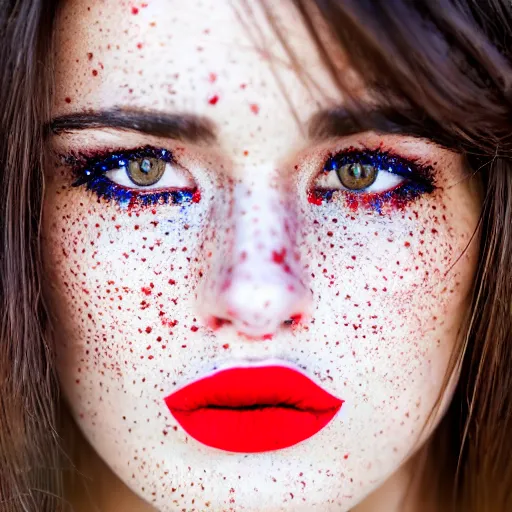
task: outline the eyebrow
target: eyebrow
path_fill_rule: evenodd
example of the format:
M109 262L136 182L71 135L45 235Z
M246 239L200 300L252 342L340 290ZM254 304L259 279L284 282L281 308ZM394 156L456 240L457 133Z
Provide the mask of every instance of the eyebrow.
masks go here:
M153 111L114 108L114 109L93 112L68 114L54 118L48 125L47 130L56 135L70 131L90 129L107 128L141 132L151 135L196 143L211 143L216 141L216 131L212 122L204 117L191 114L171 114Z
M307 136L313 140L321 140L338 137L344 137L370 131L385 134L392 134L427 139L442 147L455 150L457 145L453 138L448 135L441 125L422 113L390 107L369 107L358 112L340 106L334 108L322 110L313 115L306 124ZM57 134L78 130L108 128L140 132L150 135L178 140L185 142L213 144L218 140L214 123L206 117L190 114L173 114L135 109L115 108L107 110L83 113L72 113L54 118L47 127L47 131Z
M458 145L454 138L448 134L444 127L424 113L408 109L401 109L390 106L386 107L372 107L358 111L351 111L343 106L320 111L311 118L308 124L308 135L311 139L316 140L338 137L344 137L370 131L383 134L392 134L427 139L442 147L450 149L456 149Z

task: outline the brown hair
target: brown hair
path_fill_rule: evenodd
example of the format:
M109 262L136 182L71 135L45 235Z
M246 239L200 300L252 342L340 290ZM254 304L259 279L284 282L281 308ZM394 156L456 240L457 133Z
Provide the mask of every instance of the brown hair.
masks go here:
M512 233L512 88L512 9L507 0L392 0L385 2L366 0L293 0L339 87L347 93L351 90L333 54L332 41L337 42L349 63L363 81L374 102L384 107L378 114L358 115L364 105L354 103L348 113L355 121L364 119L369 129L420 136L428 132L436 142L465 155L472 170L481 174L486 193L480 225L482 240L472 306L457 355L462 361L461 377L450 408L428 444L426 470L421 484L437 509L475 512L512 510L512 441L507 438L512 429ZM0 248L0 296L4 306L0 322L0 504L1 510L49 512L63 509L62 468L63 460L58 435L59 405L51 342L45 338L48 322L40 292L41 272L39 234L43 187L42 166L44 127L50 119L52 30L57 1L9 0L0 4L0 177L1 239ZM345 122L341 116L332 122Z

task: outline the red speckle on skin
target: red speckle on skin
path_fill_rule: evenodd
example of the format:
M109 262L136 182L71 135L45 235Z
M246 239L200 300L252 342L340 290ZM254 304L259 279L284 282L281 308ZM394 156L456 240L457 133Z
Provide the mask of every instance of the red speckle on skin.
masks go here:
M192 202L195 203L199 203L201 199L201 194L199 190L197 189L196 189L193 194L192 198Z
M147 296L151 295L152 292L150 287L144 287L140 290Z
M139 42L138 44L137 42L137 47L138 49L142 49L143 47L143 43Z
M281 264L284 262L286 254L286 249L283 248L281 251L277 252L278 251L273 251L272 255L272 259L275 263L280 264Z
M66 103L70 104L72 100L71 99L70 97L66 97L65 100Z
M210 72L208 79L210 83L215 83L217 79L217 74L212 72L211 74Z
M219 96L218 95L214 95L210 97L209 96L208 103L211 105L215 105L217 104L219 100Z
M349 455L348 453L344 455L344 458L345 460L348 459Z
M318 205L322 205L323 201L322 197L316 192L316 191L312 190L308 192L308 202L312 204Z
M177 284L175 283L177 282L173 279L169 279L168 284L173 285Z
M258 105L256 104L250 104L250 108L252 113L257 114L258 114L260 109Z
M93 53L89 52L88 51L87 56L87 57L90 62L93 58Z
M133 15L137 15L139 13L139 9L137 7L133 7L131 8L131 12Z
M223 344L222 347L224 349L229 349L230 345L227 343L225 344Z
M404 244L405 247L410 247L411 243L410 245L410 242L406 241Z
M147 326L145 330L145 332L149 334L150 333L152 332L152 328L153 327Z
M93 76L97 76L98 74L98 72L95 68L93 71L92 69L92 74Z
M290 320L292 321L293 325L297 325L301 322L303 317L302 314L291 315Z
M199 328L198 327L194 325L195 326L191 326L190 330L193 332L197 332Z

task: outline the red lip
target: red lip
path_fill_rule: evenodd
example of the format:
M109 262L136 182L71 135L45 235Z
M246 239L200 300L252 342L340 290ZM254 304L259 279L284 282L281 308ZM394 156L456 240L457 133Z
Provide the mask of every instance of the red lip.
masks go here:
M254 453L282 449L296 444L314 435L326 426L340 409L344 401L328 393L303 374L290 368L279 366L263 366L226 369L188 385L165 398L166 405L177 421L188 434L205 445L232 452Z

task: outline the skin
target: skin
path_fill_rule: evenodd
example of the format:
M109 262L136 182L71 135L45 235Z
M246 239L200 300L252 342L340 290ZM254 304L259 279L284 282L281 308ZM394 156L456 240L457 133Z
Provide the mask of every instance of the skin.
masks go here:
M217 142L195 144L118 129L76 130L53 136L49 142L43 232L46 275L45 291L53 314L61 385L71 414L84 437L76 464L89 477L87 497L100 510L183 510L334 511L397 510L412 475L417 468L412 457L427 440L450 399L455 377L442 396L441 410L426 422L439 395L465 313L476 266L478 237L467 247L477 224L481 200L479 188L467 175L460 157L425 140L369 133L318 141L307 136L307 121L322 108L344 103L294 12L284 1L275 13L288 38L310 75L322 86L322 93L311 93L301 83L256 2L251 20L239 1L189 0L185 9L180 1L110 2L67 0L58 18L54 116L119 107L206 116L216 126ZM204 375L218 363L274 359L296 365L327 391L346 401L341 411L325 429L306 441L285 450L255 454L233 454L205 447L187 435L170 414L162 400L174 390ZM136 148L148 145L169 149L201 191L201 201L184 207L173 205L130 209L99 199L83 187L71 187L73 176L61 155ZM320 206L308 202L308 191L329 155L350 148L386 149L399 156L434 168L436 189L401 208L350 208L343 196ZM303 315L300 324L291 326L282 323L295 313ZM229 320L216 330L210 326L214 317ZM71 495L79 508L84 495ZM287 266L276 262L275 254L282 254ZM264 40L269 53L255 43Z

